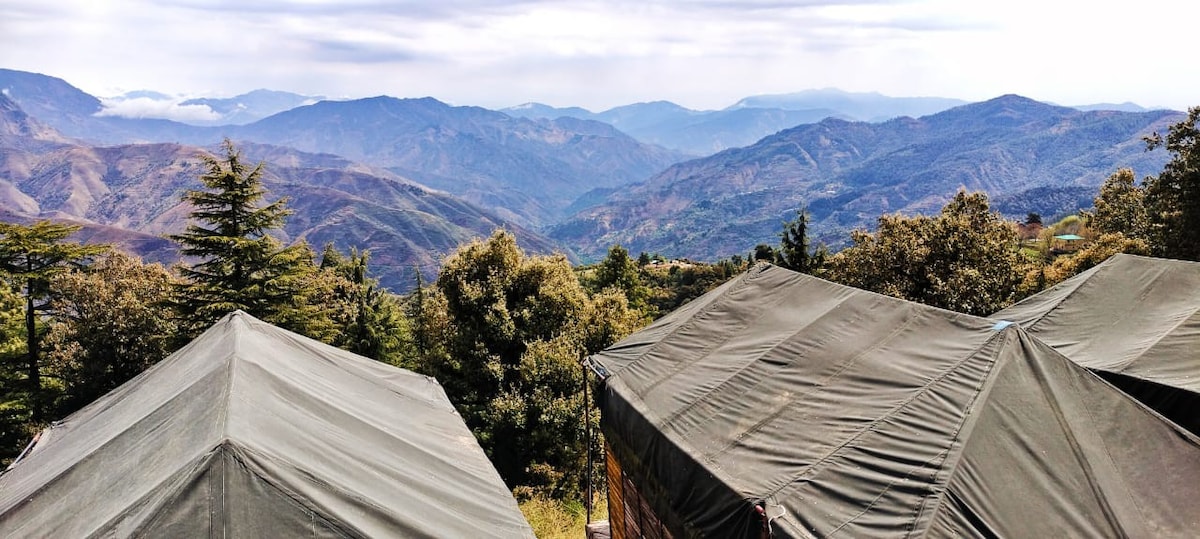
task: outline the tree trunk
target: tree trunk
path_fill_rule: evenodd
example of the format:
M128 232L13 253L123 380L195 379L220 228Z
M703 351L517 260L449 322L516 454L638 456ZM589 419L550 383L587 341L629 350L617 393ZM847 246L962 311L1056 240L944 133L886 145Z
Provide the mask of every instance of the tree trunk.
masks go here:
M29 400L33 421L38 422L42 420L42 413L41 390L38 341L36 333L36 324L34 302L31 291L27 289L26 298L26 311L25 322L26 326L28 363L27 368L27 379L29 395ZM26 286L32 286L31 282Z

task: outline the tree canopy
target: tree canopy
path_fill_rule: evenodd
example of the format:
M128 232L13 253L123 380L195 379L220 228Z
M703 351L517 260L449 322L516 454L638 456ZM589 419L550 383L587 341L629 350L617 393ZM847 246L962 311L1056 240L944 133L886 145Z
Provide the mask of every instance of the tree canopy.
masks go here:
M38 313L47 307L50 293L49 284L53 277L85 263L91 257L109 248L101 245L83 245L65 240L79 230L80 226L60 224L44 220L30 225L0 222L0 274L15 288L21 290L24 298L25 376L28 401L34 422L41 420L46 404L42 389L41 348L42 333Z
M460 248L445 261L432 288L420 290L415 327L420 357L417 368L438 378L508 484L561 497L577 494L582 484L587 445L583 439L582 358L615 342L641 325L641 315L628 307L627 298L612 287L594 295L587 294L565 256L526 256L509 232L499 231L485 241L475 241Z
M832 280L860 288L969 314L987 315L1011 303L1018 291L1025 262L1017 250L1018 242L1013 225L991 210L986 194L961 191L935 216L915 216L887 215L879 218L879 227L875 232L855 231L852 235L853 245L830 258L826 276Z
M1145 200L1150 230L1156 254L1164 257L1195 261L1200 259L1200 128L1197 124L1200 119L1200 107L1192 107L1184 121L1171 125L1165 138L1156 133L1147 140L1149 149L1164 147L1171 154L1171 159L1157 176L1148 177L1145 182Z
M311 319L305 284L315 269L312 250L304 243L286 247L269 232L281 228L289 212L284 198L260 207L266 192L262 184L263 163L250 167L230 140L226 139L223 144L224 157L201 155L206 171L199 179L206 189L187 191L182 199L192 205L191 222L184 233L169 236L181 245L181 254L198 259L196 263L178 268L185 281L180 285L177 300L189 330L194 333L228 313L239 309L263 320L305 333L313 331L304 327Z

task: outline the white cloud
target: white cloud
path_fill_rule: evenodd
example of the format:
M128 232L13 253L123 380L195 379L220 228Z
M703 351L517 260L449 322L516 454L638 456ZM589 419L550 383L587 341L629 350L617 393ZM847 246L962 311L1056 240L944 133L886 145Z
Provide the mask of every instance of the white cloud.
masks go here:
M532 101L600 109L636 101L668 99L693 108L720 108L748 95L828 87L902 95L924 95L984 99L1009 92L1070 104L1129 101L1183 108L1200 96L1200 70L1187 69L1200 3L1160 0L1136 4L1020 0L963 2L959 0L409 0L159 0L125 0L121 2L0 0L5 29L0 35L0 66L51 74L97 94L116 86L150 88L164 92L232 95L262 87L313 95L433 97L459 104L503 106Z
M107 116L143 119L147 118L172 120L187 123L213 123L222 119L222 115L214 111L208 105L180 105L181 99L156 99L149 97L138 97L129 99L117 98L101 98L102 110L98 112L96 116Z

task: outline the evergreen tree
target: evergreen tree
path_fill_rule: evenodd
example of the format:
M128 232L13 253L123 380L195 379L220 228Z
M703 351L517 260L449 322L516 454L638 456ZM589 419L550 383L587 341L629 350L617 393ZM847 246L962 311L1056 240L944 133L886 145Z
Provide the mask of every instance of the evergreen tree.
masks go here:
M331 272L339 279L334 288L335 300L339 305L333 314L335 325L341 330L334 339L333 344L351 352L394 365L401 365L404 349L409 331L400 305L396 298L380 287L376 279L368 277L369 252L352 249L348 256L344 256L330 244L325 247L320 269Z
M802 208L793 220L785 222L781 234L781 243L776 255L775 264L802 273L814 273L824 265L827 252L823 246L811 253L810 242L807 232L807 227L809 223L809 214Z
M1147 139L1148 150L1164 146L1171 155L1171 159L1157 177L1148 177L1145 182L1145 199L1153 247L1160 256L1188 260L1200 260L1200 125L1200 107L1193 107L1185 120L1171 126L1165 139L1156 133Z
M169 236L182 245L181 254L201 260L179 270L186 281L177 289L176 302L190 332L202 330L229 312L240 309L256 317L311 336L329 329L321 326L319 315L304 293L316 270L312 251L304 243L286 247L268 233L282 227L288 214L284 198L263 206L258 205L265 195L262 179L264 164L248 166L230 140L226 139L223 144L224 157L201 156L207 171L199 178L206 189L188 191L182 198L195 208L190 215L193 221L182 234Z
M39 322L39 313L46 310L49 298L49 282L52 277L84 264L91 257L109 248L101 245L84 245L63 241L81 228L73 225L56 224L49 221L40 221L28 226L11 223L0 223L0 270L13 286L21 291L25 305L24 314L25 353L24 366L26 385L33 421L41 421L45 407L45 400L42 389L41 352L42 331Z
M773 263L777 261L778 255L775 248L765 243L761 243L756 245L749 255L750 260L755 262L764 261Z
M19 293L10 286L0 285L0 363L0 413L0 468L6 467L15 458L42 425L32 422L27 387L19 364L25 359L24 300Z
M619 245L615 245L609 249L608 256L596 267L595 289L599 291L612 287L621 291L627 298L630 306L641 311L645 312L651 309L647 303L649 291L642 281L639 268L630 257L628 251ZM646 313L652 316L654 313Z

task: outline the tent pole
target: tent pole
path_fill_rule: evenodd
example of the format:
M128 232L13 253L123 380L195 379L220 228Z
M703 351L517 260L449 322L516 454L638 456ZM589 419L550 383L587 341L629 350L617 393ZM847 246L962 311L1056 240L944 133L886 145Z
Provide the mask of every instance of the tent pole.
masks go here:
M590 410L590 404L588 388L588 370L586 362L582 363L583 377L584 412L585 434L585 441L584 445L587 456L586 470L585 474L586 492L585 509L586 507L586 523L590 524L592 515L592 477L593 457L591 449Z

